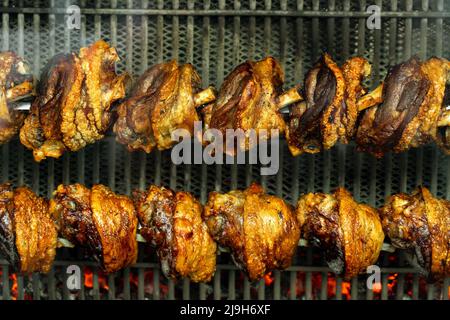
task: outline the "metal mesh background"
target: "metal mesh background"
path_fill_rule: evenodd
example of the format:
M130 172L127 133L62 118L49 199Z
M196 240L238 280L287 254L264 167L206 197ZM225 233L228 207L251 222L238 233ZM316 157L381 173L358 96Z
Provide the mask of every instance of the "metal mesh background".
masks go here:
M367 83L372 86L381 80L390 65L416 54L423 58L435 55L450 57L450 25L450 1L378 1L342 1L288 0L270 1L188 1L184 0L164 1L105 1L21 1L1 0L2 4L1 19L0 49L16 51L30 62L36 75L54 53L72 51L101 37L116 46L120 56L119 70L139 75L149 66L160 61L176 58L183 62L192 62L202 76L204 85L214 84L218 87L234 66L247 59L258 59L270 54L278 58L284 66L286 77L286 88L298 83L322 51L329 51L340 64L350 55L363 55L373 63L373 78ZM143 188L153 183L191 191L204 202L209 191L243 188L252 181L260 181L268 190L294 204L300 194L313 191L329 192L339 185L345 185L359 200L379 207L389 194L404 191L411 192L419 183L429 187L436 196L450 199L450 160L434 146L428 146L399 155L388 155L380 160L355 152L354 145L340 146L320 154L291 157L284 142L281 146L281 168L276 176L260 177L258 165L189 165L173 166L170 160L170 152L130 153L110 137L77 153L67 153L60 159L34 163L31 152L24 149L17 140L1 147L1 181L11 181L16 185L28 185L44 196L49 196L59 183L104 183L120 193L130 194L134 188ZM269 287L262 281L252 285L230 264L227 255L221 255L219 270L212 284L192 285L187 279L176 283L163 279L156 263L144 263L108 278L110 290L103 294L98 271L94 270L93 292L75 296L81 298L305 298L310 299L329 298L326 278L332 277L322 260L315 260L314 249L302 248L288 273L274 272L275 282ZM364 278L351 281L351 298L448 298L448 280L436 287L428 285L425 297L420 290L423 280L401 259L392 266L390 256L384 253L380 260L383 267L383 287L379 296L364 290ZM58 262L50 276L19 277L19 298L26 298L27 289L34 288L32 298L73 298L62 283L64 276L60 271L65 262ZM377 3L387 14L382 19L382 30L366 29L365 7ZM69 4L78 4L84 11L80 30L68 30L65 23L64 10ZM0 260L3 275L0 279L0 298L10 298L12 282L8 266ZM397 286L393 295L388 289L388 278L393 274L406 281L409 273L413 278L411 295L405 295L407 282ZM129 282L115 283L124 275L126 279L135 276L138 284L134 292ZM335 299L343 298L341 290L344 281L338 278ZM62 250L60 260L67 260L72 255ZM318 288L314 281L314 273L322 275ZM154 289L161 285L167 286L167 293ZM147 278L146 270L152 270L151 280ZM430 13L444 13L430 18ZM153 292L146 287L150 280ZM150 260L156 262L152 252ZM301 284L304 295L299 293Z

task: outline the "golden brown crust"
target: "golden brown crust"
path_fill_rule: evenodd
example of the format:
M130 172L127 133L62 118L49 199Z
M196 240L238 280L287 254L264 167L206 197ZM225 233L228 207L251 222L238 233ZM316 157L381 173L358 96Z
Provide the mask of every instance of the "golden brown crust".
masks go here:
M216 241L222 246L230 248L235 263L247 273L250 280L257 280L273 269L285 269L290 265L300 237L299 227L291 207L281 199L264 193L262 187L253 183L246 191L235 190L225 194L211 193L204 209L204 218L211 234Z
M326 64L330 69L334 75L336 80L336 86L335 93L331 102L324 111L320 121L323 139L323 147L325 150L331 148L338 141L339 137L339 131L338 127L341 122L341 118L342 114L339 112L342 105L344 104L345 84L344 78L342 72L339 67L331 58L328 54L324 54L324 60Z
M389 151L402 152L412 147L417 147L437 138L437 125L442 106L446 77L448 73L448 66L443 63L444 59L432 58L422 63L417 57L413 57L407 61L391 68L382 87L382 102L366 110L361 119L356 138L360 150L368 152L378 157ZM372 100L377 101L379 90L377 91Z
M342 229L344 250L345 254L345 273L348 278L353 277L361 273L367 272L367 267L374 264L378 259L384 239L384 235L380 219L376 210L370 206L356 203L349 192L342 188L338 188L334 195L338 202L339 210L340 228Z
M58 226L60 234L77 245L89 248L95 259L100 262L105 272L112 273L135 263L137 258L138 251L136 238L137 226L138 221L133 203L128 197L115 194L108 188L102 185L94 185L91 190L80 184L65 186L59 185L50 204L50 211Z
M394 246L404 249L414 249L419 266L423 269L422 271L431 278L442 278L450 275L450 202L445 200L441 200L432 196L428 189L421 187L410 195L404 194L397 194L390 197L385 205L379 210L383 226L386 236L390 238Z
M21 58L12 52L0 52L0 144L6 143L8 141L17 134L24 121L26 114L20 111L17 111L12 108L14 103L15 102L27 97L33 93L33 79L32 75L28 73L28 67Z
M112 115L110 108L113 102L125 96L125 83L128 75L115 75L115 64L119 59L115 49L110 47L102 39L86 48L81 48L79 55L73 54L57 55L51 59L44 70L37 98L33 103L20 133L21 142L28 148L33 150L35 160L40 161L48 157L60 157L66 149L76 151L102 138L109 126Z
M171 85L162 87L160 94L160 101L155 106L151 120L156 141L156 144L159 150L163 150L168 149L176 143L171 138L172 131L176 129L184 129L193 136L194 122L199 120L194 101L194 96L200 89L200 85L201 81L199 76L194 68L191 64L184 64L178 67L176 81L173 86Z
M342 143L349 143L356 131L356 123L359 113L358 102L365 93L365 89L362 84L363 79L369 75L371 71L371 67L369 63L365 58L359 57L352 57L345 62L342 67L342 72L345 82L345 92L344 101L339 112L341 113L340 125L338 130L339 134L339 138Z
M110 189L102 185L95 185L92 187L91 200L91 206L94 224L99 233L103 249L103 263L106 272L111 273L119 270L136 262L138 251L136 238L137 226L137 216L132 201L126 196L114 194Z
M55 258L57 241L57 233L55 225L49 214L48 203L44 198L37 197L28 187L17 188L14 192L14 223L16 248L20 258L20 271L24 273L41 272L45 273L49 272Z
M15 239L14 209L14 189L10 183L0 184L0 252L3 257L16 269L20 269L20 258L16 248Z
M424 131L431 132L430 134L436 143L441 147L444 152L449 153L450 151L450 133L449 126L446 126L437 128L439 116L444 113L450 103L450 89L449 85L450 77L450 62L449 60L442 58L433 57L423 63L422 68L423 71L432 82L434 88L434 92L430 99L429 116L427 115L423 120Z
M367 267L375 263L378 258L384 239L384 235L379 217L376 210L368 206L355 202L349 192L342 188L338 188L332 195L320 193L310 193L301 197L298 202L296 211L298 220L302 230L303 238L319 245L324 249L328 265L338 274L342 274L348 279L366 271Z
M141 150L149 153L156 147L160 150L164 150L173 146L177 142L172 140L171 133L177 129L185 129L192 137L194 130L194 122L200 120L196 110L195 94L200 91L200 78L191 64L178 65L176 61L172 61L156 65L147 70L138 80L131 94L118 108L119 119L114 126L114 130L120 143L126 144L130 151Z
M53 198L51 199L49 208L51 215L55 222L59 233L62 237L68 240L75 245L83 247L89 248L90 252L94 259L102 263L103 259L103 250L99 234L93 222L91 206L91 190L80 184L73 184L71 185L59 185L53 194Z
M189 192L175 192L164 187L150 186L147 192L135 192L135 200L139 218L142 225L141 233L152 245L156 246L164 274L171 278L188 277L195 282L206 282L211 280L216 268L216 244L209 234L206 226L201 217L202 206Z
M280 198L270 195L266 195L261 187L256 185L252 185L245 191L246 197L244 207L244 216L243 231L245 235L245 258L250 279L259 279L270 270L277 269L286 269L292 262L292 258L297 247L300 236L300 231L291 207Z
M7 142L17 134L25 119L26 115L25 113L18 111L11 110L8 106L8 103L6 97L6 93L4 88L0 88L0 145Z
M41 83L38 88L38 93L36 98L33 102L29 113L25 120L24 124L20 131L20 139L23 145L32 150L36 161L40 161L48 156L60 157L65 150L65 147L61 140L62 136L60 129L61 116L60 113L60 106L64 99L66 92L70 92L71 88L71 83L77 83L76 79L80 77L76 69L77 61L75 55L71 54L54 56L49 62L44 69Z
M174 232L178 248L177 253L176 268L181 275L187 275L193 282L206 281L210 281L215 272L216 264L216 252L217 248L216 244L208 232L207 227L202 220L202 207L198 201L189 193L183 192L177 192L176 197L176 207L174 215Z
M210 116L206 119L206 126L212 128L220 130L226 140L226 129L242 129L244 132L250 129L256 130L260 141L270 139L271 135L271 129L277 129L280 136L284 131L286 126L283 118L279 111L278 100L284 80L284 74L278 61L271 56L259 61L248 61L236 67L225 79L219 91L216 103L213 105ZM251 149L256 143L256 141L251 141L247 135L237 147L243 150ZM224 146L225 153L234 154L237 150ZM264 134L259 130L265 130L268 131Z
M432 92L430 94L427 107L424 111L423 116L420 120L420 129L416 135L413 145L411 146L416 147L429 141L430 138L437 140L436 133L437 135L437 128L438 120L442 110L446 106L443 106L443 101L446 87L446 83L450 77L450 63L448 60L440 58L433 57L421 63L421 70L430 81L433 88Z
M287 137L290 151L295 156L305 152L308 153L316 153L322 150L331 148L345 133L341 121L344 113L342 109L345 108L345 83L344 76L341 70L328 54L324 54L314 67L308 73L305 79L305 87L304 91L305 101L298 103L291 108Z
M203 212L203 218L208 228L209 232L215 240L220 246L233 249L233 255L234 261L241 269L246 270L244 253L245 251L245 235L243 231L243 226L245 198L244 192L240 190L233 190L224 194L217 192L210 192L208 199Z

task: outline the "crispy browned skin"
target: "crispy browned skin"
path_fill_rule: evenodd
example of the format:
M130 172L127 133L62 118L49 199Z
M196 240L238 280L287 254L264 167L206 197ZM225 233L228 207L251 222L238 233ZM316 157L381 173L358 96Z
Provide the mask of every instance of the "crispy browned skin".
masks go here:
M341 134L339 130L346 130L341 124L341 118L345 112L345 104L344 100L345 88L345 83L343 74L341 70L328 54L324 54L310 71L306 74L304 92L305 100L291 107L287 136L289 147L292 154L297 155L305 152L310 153L316 153L322 150L331 148L338 140Z
M221 246L229 248L236 264L247 273L250 280L257 280L273 269L285 269L291 264L300 236L298 224L292 208L281 199L274 196L265 194L261 185L253 184L244 191L236 190L223 194L216 192L210 193L208 201L204 209L204 219L212 236Z
M103 260L102 245L99 234L93 221L93 216L91 208L91 190L80 184L73 184L71 185L59 185L54 193L53 198L50 202L50 212L57 225L59 234L66 239L78 246L89 248L93 258L101 263Z
M111 103L125 96L125 83L127 76L123 75L118 76L115 72L115 64L119 59L115 49L108 46L106 42L99 40L89 47L81 48L79 54L68 54L58 55L51 59L44 70L38 92L38 96L33 103L20 133L21 142L28 148L33 150L33 154L36 162L49 157L59 158L66 149L76 151L102 138L111 123Z
M194 131L194 121L200 121L196 109L200 100L207 101L214 97L195 97L200 91L201 79L191 64L183 64L179 66L175 60L169 62L156 65L147 70L138 80L130 96L118 108L118 119L114 126L114 130L117 135L117 140L126 145L130 151L141 150L149 153L156 147L160 150L164 150L173 146L177 141L172 141L171 134L177 129L183 129L192 136ZM209 93L204 91L205 95Z
M368 109L364 113L359 126L356 138L360 150L368 152L378 157L389 151L401 152L428 142L435 137L438 119L441 111L443 94L437 92L439 85L433 84L436 78L440 77L442 73L442 66L439 66L441 59L433 58L423 63L414 57L407 61L391 68L382 87L382 103ZM372 100L376 102L377 98Z
M55 225L49 213L47 200L36 196L29 188L23 187L14 190L10 184L0 185L0 250L10 263L22 273L26 274L36 272L41 272L45 273L49 272L55 258L57 241L57 233Z
M115 194L108 188L102 185L94 185L91 190L79 184L66 186L60 185L55 192L50 204L50 211L58 226L60 234L76 244L89 248L94 256L101 264L106 273L112 273L135 263L137 258L137 246L136 235L138 222L134 206L131 200L125 196Z
M6 258L9 263L17 269L20 269L20 259L19 254L16 247L15 238L14 208L14 190L11 184L6 183L4 184L0 184L0 251L2 255Z
M423 71L432 82L434 89L434 93L430 100L430 110L437 110L441 111L441 116L444 112L447 120L450 120L448 106L450 106L450 63L447 59L434 57L425 62L422 67ZM432 130L436 130L436 134L433 137L438 145L442 148L442 150L448 154L450 154L450 126L448 125L440 127L436 129L436 122L430 122L435 118L433 113L432 116L425 119L423 119L429 123L428 125Z
M450 155L450 126L442 126L444 127L439 127L437 133L436 138L436 142L447 155ZM444 90L445 92L442 105L444 110L447 106L450 106L450 83L449 83L445 86ZM450 79L450 69L449 71L449 81ZM450 114L450 110L446 110L446 111Z
M202 206L189 192L175 192L164 187L150 186L147 192L135 192L134 196L140 222L142 226L140 233L150 243L157 248L157 252L160 260L163 273L170 278L188 277L195 282L206 282L211 280L216 268L216 244L208 232L206 224L202 220Z
M60 107L63 102L66 93L79 75L75 56L71 54L65 55L58 55L52 58L45 68L42 74L42 81L39 83L37 96L31 106L30 111L20 132L20 140L26 147L33 150L34 157L38 162L48 156L59 157L64 152L65 147L62 141L62 134L60 130L61 117L60 112Z
M30 96L33 92L33 77L28 71L28 67L21 58L12 52L1 52L0 55L0 145L8 141L15 135L16 135L23 123L26 114L22 112L13 110L14 102Z
M444 127L438 128L437 137L437 142L443 151L448 155L450 154L450 126L446 126Z
M226 139L226 129L241 129L245 131L252 129L256 130L260 140L266 140L271 138L271 129L278 129L277 135L281 135L285 130L285 123L279 110L278 99L281 93L284 80L284 74L280 65L272 56L259 61L248 61L236 67L225 79L220 89L216 102L213 106L209 116L204 119L206 127L220 130ZM247 150L253 147L257 141L251 141L247 135L245 138L241 140L238 146L241 150ZM233 154L237 151L231 146L225 147L225 152L229 154ZM268 130L264 134L259 130Z
M135 263L137 258L137 243L136 239L137 225L138 221L133 203L128 197L114 194L110 189L102 185L94 185L92 189L91 198L91 206L94 224L99 233L103 249L103 262L106 272L114 272Z
M352 57L345 62L342 67L342 72L344 77L345 85L344 104L343 102L338 112L340 113L340 123L338 131L340 140L343 143L348 143L354 136L356 132L356 124L359 113L359 108L358 103L367 90L363 87L362 83L365 77L369 76L371 69L369 62L365 58L359 57Z
M376 210L366 205L355 202L350 193L343 188L339 188L333 194L313 193L306 194L299 199L296 211L303 238L319 245L324 249L328 265L335 273L344 275L348 279L365 272L367 267L375 263L378 258L384 239L384 235L379 217Z
M410 195L401 193L390 197L385 205L379 210L382 221L383 228L386 234L391 240L393 245L402 249L413 249L419 265L424 273L431 278L442 278L450 275L450 201L434 198L427 188L421 187Z

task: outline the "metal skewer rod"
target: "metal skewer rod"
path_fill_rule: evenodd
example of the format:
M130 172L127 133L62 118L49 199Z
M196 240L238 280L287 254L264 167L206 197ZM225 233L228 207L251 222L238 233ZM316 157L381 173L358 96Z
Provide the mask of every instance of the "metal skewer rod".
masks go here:
M58 238L58 247L62 247L73 248L76 246L68 240L64 238ZM395 252L396 248L390 244L386 243L383 243L381 251L392 252L390 253ZM136 237L137 242L145 243L147 242L143 236L139 233L138 234L137 232ZM305 247L309 246L309 245L308 241L304 239L300 239L298 245L298 246ZM225 248L221 248L221 251L226 252L229 250Z
M214 101L216 98L216 96L214 88L210 87L206 89L201 91L194 95L194 103L196 107L199 107ZM9 100L8 103L12 103L12 107L14 110L23 111L29 111L31 107L31 102L27 101L13 101Z
M14 110L23 111L29 111L31 107L31 102L17 102L13 104L13 108Z

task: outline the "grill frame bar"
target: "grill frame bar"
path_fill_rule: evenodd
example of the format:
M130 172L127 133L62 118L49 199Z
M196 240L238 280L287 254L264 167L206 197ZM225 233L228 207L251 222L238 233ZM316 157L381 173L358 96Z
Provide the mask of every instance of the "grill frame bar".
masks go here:
M57 260L48 275L33 274L29 277L18 275L17 280L18 287L15 296L17 300L30 299L29 293L26 296L25 283L29 291L30 283L33 288L32 297L35 301L41 299L40 289L44 286L47 290L44 299L55 299L57 291L63 299L89 299L94 300L105 299L109 300L118 299L131 300L130 282L125 281L121 292L117 292L114 286L114 281L118 276L128 280L132 269L137 276L137 289L135 289L135 298L140 300L151 299L159 300L161 296L160 290L153 291L153 295L144 294L145 285L150 283L144 279L144 272L150 270L154 272L152 284L154 289L159 283L160 269L158 263L139 262L121 273L106 276L102 279L107 279L109 288L106 293L100 294L100 282L99 271L96 263L92 261L76 260ZM278 300L282 298L294 300L303 299L309 300L313 299L326 300L330 298L342 301L343 297L341 290L343 281L342 277L335 277L336 281L335 296L330 296L327 279L332 270L325 266L292 266L284 271L277 271L274 275L274 284L271 288L272 292L271 299ZM56 288L53 283L47 282L46 286L41 280L54 278L55 269L60 269L59 274L63 273L63 268L72 265L76 265L83 268L90 267L93 271L92 277L93 281L91 292L88 298L83 276L81 280L82 285L80 290L75 290L72 295L66 286ZM381 268L381 292L376 299L388 300L388 276L396 273L399 277L409 274L414 274L412 294L411 299L417 300L419 296L419 281L418 270L414 268L394 267ZM282 288L280 284L281 273L285 274L285 279L289 277L289 285L290 293L297 289L298 275L303 273L306 277L305 281L306 289L303 295L299 297L294 293L287 296L282 296ZM266 291L261 283L255 284L248 284L248 290L244 286L243 299L248 300L252 297L253 299L264 300ZM174 292L166 294L167 299L176 299L191 300L191 285L186 286L183 278L176 297ZM225 275L241 273L236 266L231 264L218 264L216 274ZM361 292L356 277L351 282L351 300L361 299ZM439 286L440 292L438 299L449 300L448 286L450 278L446 278L443 285ZM226 296L227 300L236 300L236 292L233 288L237 283L235 275L229 282L227 290L232 290ZM12 298L8 282L3 280L2 294L0 300L8 300ZM435 286L428 283L427 295L426 300L436 299ZM321 274L321 281L320 290L313 287L312 275ZM9 264L4 260L0 258L0 266L3 271L3 276L9 272ZM404 299L406 294L397 282L396 299ZM374 300L374 292L371 290L367 290L365 299ZM208 296L215 299L221 299L224 297L218 297L216 291ZM257 291L250 295L250 286ZM208 297L202 297L198 292L199 299L203 300ZM61 280L67 281L67 276ZM215 290L216 284L212 284Z
M365 28L365 20L371 14L361 10L371 3L365 0L357 1L360 10L351 11L351 1L343 0L343 10L337 5L335 0L323 1L316 0L278 1L264 0L263 10L256 0L249 0L249 9L243 9L240 0L218 0L218 8L214 8L210 0L199 1L203 8L199 9L192 0L180 1L189 8L183 9L179 0L172 0L169 10L162 0L156 1L156 8L149 8L149 0L141 0L138 9L132 0L110 0L110 8L104 8L99 0L94 1L80 0L82 14L79 46L85 46L88 42L87 20L93 15L95 40L103 35L102 23L109 18L111 29L111 43L126 42L126 54L125 69L132 73L134 64L133 57L133 25L140 17L142 41L138 49L141 53L140 62L141 74L149 64L147 49L149 42L149 20L156 19L156 62L161 62L168 56L164 51L164 26L172 19L172 57L179 57L181 19L186 18L187 29L185 62L194 62L194 40L199 36L194 33L194 21L202 21L202 50L201 67L203 86L209 86L211 72L216 74L216 84L221 85L225 74L226 37L227 19L232 18L233 34L232 60L235 66L239 61L240 53L246 50L248 58L256 58L256 46L262 46L265 54L273 54L273 25L279 21L279 59L283 66L287 63L287 38L295 35L296 41L294 80L298 83L303 77L306 69L305 55L311 55L311 60L315 59L320 51L319 30L322 21L326 20L326 37L330 43L337 42L335 26L342 21L343 34L342 43L344 56L350 55L350 19L358 19L357 32L357 53L362 54L367 50L373 50L373 63L375 75L371 86L381 78L380 65L380 51L383 47L380 29L373 31L373 39L367 44L366 35L371 32ZM391 64L398 62L396 42L400 32L398 22L405 21L403 59L409 58L413 53L414 31L420 30L420 57L425 58L430 53L428 28L430 20L436 23L435 47L433 54L443 55L444 24L450 19L450 8L445 9L443 0L406 0L404 11L398 0L392 0L387 11L381 11L382 21L390 21L389 59ZM34 45L39 50L44 43L41 38L42 17L47 15L50 33L49 46L51 55L56 54L56 21L67 12L60 4L69 5L70 1L49 0L47 7L40 7L41 1L33 0L33 7L23 0L15 1L3 0L0 10L2 17L2 50L10 49L10 17L17 17L17 53L24 57L26 37L32 36ZM296 277L299 272L305 272L306 298L313 299L313 275L318 272L323 274L320 297L325 298L324 290L329 269L312 265L312 250L308 251L305 265L288 268L291 298L296 298L292 290L298 281ZM326 151L322 163L312 157L308 157L306 191L317 191L316 173L322 171L321 191L330 192L332 166L335 155L332 151ZM104 146L96 143L92 148L93 159L91 169L86 161L88 151L82 150L76 154L77 181L83 183L87 172L92 171L92 183L102 182L103 164L101 160ZM424 152L422 148L401 155L400 176L400 191L407 192L409 183L408 171L412 158L416 160L416 183L423 182ZM46 195L50 196L56 184L54 173L60 163L49 158L46 178L40 173L41 167L33 162L31 166L33 191L39 192L41 183L47 184ZM224 286L221 280L225 271L229 277L227 289L233 293L227 297L231 299L236 297L235 287L238 272L234 265L218 265L217 273L213 280L213 298L222 298ZM202 203L206 202L208 188L208 175L215 174L213 190L221 191L227 180L222 165L215 166L215 172L210 172L204 163L200 169L201 183L200 199ZM387 299L388 273L399 273L398 283L400 288L404 285L404 274L410 272L415 274L413 296L419 299L419 278L415 269L401 268L382 269L382 299ZM190 190L193 172L191 166L176 166L171 164L169 186L179 190L180 182L179 176L182 171L184 190ZM110 187L116 190L117 178L117 149L116 144L107 142L107 180ZM352 191L357 201L362 198L364 156L356 153ZM30 167L26 149L18 148L17 159L17 183L21 186L25 181L25 175ZM349 158L348 147L340 145L337 148L339 184L346 184L345 168ZM369 195L366 199L370 205L376 205L377 183L376 161L370 158ZM143 298L143 269L154 268L154 285L159 285L160 271L155 263L139 263L137 267L139 275L139 298ZM384 193L387 197L392 193L393 157L389 153L384 160L386 164ZM433 148L430 190L436 195L438 187L438 172L439 150ZM2 180L6 180L10 174L10 152L14 147L7 144L1 147L2 171ZM71 171L74 157L64 154L62 161L62 182L67 184L74 181ZM125 153L123 166L126 195L131 193L132 157ZM153 183L163 184L163 154L157 150L154 157L155 167ZM147 171L148 157L140 153L139 170L139 186L142 190L147 184ZM3 299L10 299L8 271L9 267L1 260ZM215 67L210 60L211 45L210 40L213 30L218 32L218 62ZM283 169L276 176L274 193L279 196L285 195ZM232 165L229 185L233 188L241 186L238 166ZM281 298L281 272L274 272L274 299ZM127 32L124 39L119 40L118 29L118 17L126 17ZM248 19L250 43L246 43L240 37L241 22ZM71 31L64 27L64 52L72 51ZM311 31L313 42L310 52L302 52L306 31ZM255 166L247 165L245 169L245 184L249 184L254 178ZM191 285L188 280L183 280L182 299L191 299ZM257 43L257 21L263 18L261 27L264 31L264 43ZM244 278L243 289L243 299L250 299L252 285ZM98 269L93 272L95 297L100 299ZM296 200L300 193L300 180L292 183L291 197ZM39 55L35 55L31 62L36 74L43 64ZM351 283L352 299L363 297L357 296L359 279L354 278ZM175 281L169 280L168 285L168 299L175 299ZM19 300L24 298L24 277L18 276ZM446 172L446 198L450 200L450 165ZM199 299L207 299L207 285L199 284ZM342 278L337 278L336 299L342 299ZM298 176L301 169L299 160L293 158L293 175ZM257 295L259 299L265 299L264 281L260 281ZM41 276L32 275L32 284L35 289L41 286ZM110 286L109 297L114 298L114 276L109 276L108 281ZM296 35L288 34L286 24L294 20ZM274 184L265 177L260 177L261 184L266 187ZM129 283L124 289L124 298L131 298ZM75 262L56 261L55 267ZM62 298L69 298L69 291L64 287ZM374 294L369 289L365 298L372 299ZM32 19L31 33L25 24ZM159 299L161 294L156 290L152 298ZM433 290L429 289L427 298L433 298ZM124 271L126 278L130 274L132 267ZM49 297L56 297L55 290L50 290ZM448 287L450 278L444 280L444 288ZM386 6L381 0L375 0L375 4ZM19 7L10 7L11 3L18 3ZM40 295L35 293L33 298L40 299ZM421 27L413 27L417 20ZM79 296L84 297L84 286ZM449 299L448 295L443 294L442 299ZM49 277L54 278L54 268ZM290 156L282 153L281 158ZM118 7L124 2L126 7ZM398 299L402 290L398 289ZM310 21L313 27L308 30ZM291 3L296 3L293 10ZM331 52L336 47L330 46ZM90 262L82 264L89 266Z
M225 10L227 9L217 10L206 9L200 10L170 9L132 9L128 8L124 9L120 8L82 8L81 13L85 15L125 15L129 16L133 15L138 16L144 15L151 16L192 16L202 17L206 16L210 17L217 16L240 17L294 17L317 18L367 18L372 14L365 12L337 11L303 10L305 11L289 10ZM407 12L389 11L383 11L379 14L383 18L406 18L423 19L450 18L450 12L436 11L411 11ZM0 7L0 12L16 14L43 14L66 15L66 9L54 7L48 8L29 8L25 7L21 8Z

